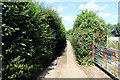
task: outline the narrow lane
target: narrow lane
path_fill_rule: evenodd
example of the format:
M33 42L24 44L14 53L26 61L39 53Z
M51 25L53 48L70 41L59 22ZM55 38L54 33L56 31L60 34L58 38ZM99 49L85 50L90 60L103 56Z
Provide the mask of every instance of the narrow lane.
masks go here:
M49 67L42 73L42 76L41 73L39 77L50 78L109 78L109 76L108 76L103 72L100 70L95 66L86 66L88 67L79 65L78 64L75 59L75 55L74 55L72 47L69 41L67 41L67 43L66 47L62 53L62 55L58 57L57 58L57 59L53 61Z

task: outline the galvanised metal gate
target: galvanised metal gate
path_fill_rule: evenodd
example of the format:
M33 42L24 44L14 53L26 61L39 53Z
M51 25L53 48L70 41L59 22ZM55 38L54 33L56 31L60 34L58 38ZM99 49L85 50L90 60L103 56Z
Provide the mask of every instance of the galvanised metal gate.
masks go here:
M95 45L94 43L93 48L93 55L94 63L95 63L109 73L113 76L118 79L120 79L120 51L119 50L111 49L103 46ZM94 42L94 35L93 37L93 44Z

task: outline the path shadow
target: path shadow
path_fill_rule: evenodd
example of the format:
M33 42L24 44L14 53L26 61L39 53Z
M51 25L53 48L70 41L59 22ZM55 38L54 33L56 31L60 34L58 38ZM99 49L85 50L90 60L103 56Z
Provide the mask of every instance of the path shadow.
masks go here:
M65 46L59 51L58 52L57 56L56 54L55 56L52 60L49 65L45 67L42 71L40 71L42 70L38 71L38 75L37 73L34 78L31 80L43 80L41 79L45 78L46 75L49 74L49 71L54 69L54 66L58 65L56 64L58 63L53 63L56 59L62 56L65 51L66 45L67 45L67 41L66 40Z
M47 67L44 71L43 69L42 74L41 72L37 79L38 80L42 79L40 78L45 78L46 75L49 74L49 71L55 69L53 67L57 65L57 64L52 63L48 66L50 67Z
M59 57L62 56L65 51L66 45L67 47L67 42L66 40L65 46L61 49L53 60L55 60Z

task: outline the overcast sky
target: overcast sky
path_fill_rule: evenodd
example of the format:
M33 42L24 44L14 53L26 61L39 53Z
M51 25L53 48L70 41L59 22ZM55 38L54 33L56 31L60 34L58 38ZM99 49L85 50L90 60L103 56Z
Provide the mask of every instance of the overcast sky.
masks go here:
M64 25L66 30L72 29L73 27L74 22L77 16L78 15L80 14L82 10L87 9L90 11L93 11L98 13L96 14L100 17L101 17L106 21L104 22L114 24L118 23L118 0L103 0L105 1L101 0L103 1L97 0L70 0L72 1L68 0L60 0L62 1L58 0L60 1L54 0L46 0L48 1L44 2L45 5L52 8L52 9L57 10L57 13L58 11L60 17L62 17L62 22Z

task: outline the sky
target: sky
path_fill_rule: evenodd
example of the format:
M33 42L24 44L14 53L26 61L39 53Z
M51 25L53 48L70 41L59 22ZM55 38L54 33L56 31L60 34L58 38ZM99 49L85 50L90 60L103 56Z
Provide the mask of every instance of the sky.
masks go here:
M88 11L92 11L97 13L98 16L102 18L105 22L106 24L111 23L109 24L114 24L118 23L118 1L120 0L100 0L102 1L98 0L58 0L60 1L54 0L48 0L43 3L48 7L51 7L52 9L57 11L60 17L62 17L62 22L64 25L65 26L65 30L68 31L68 30L73 28L73 26L74 22L77 17L77 15L79 15L82 11L83 10L88 9Z

